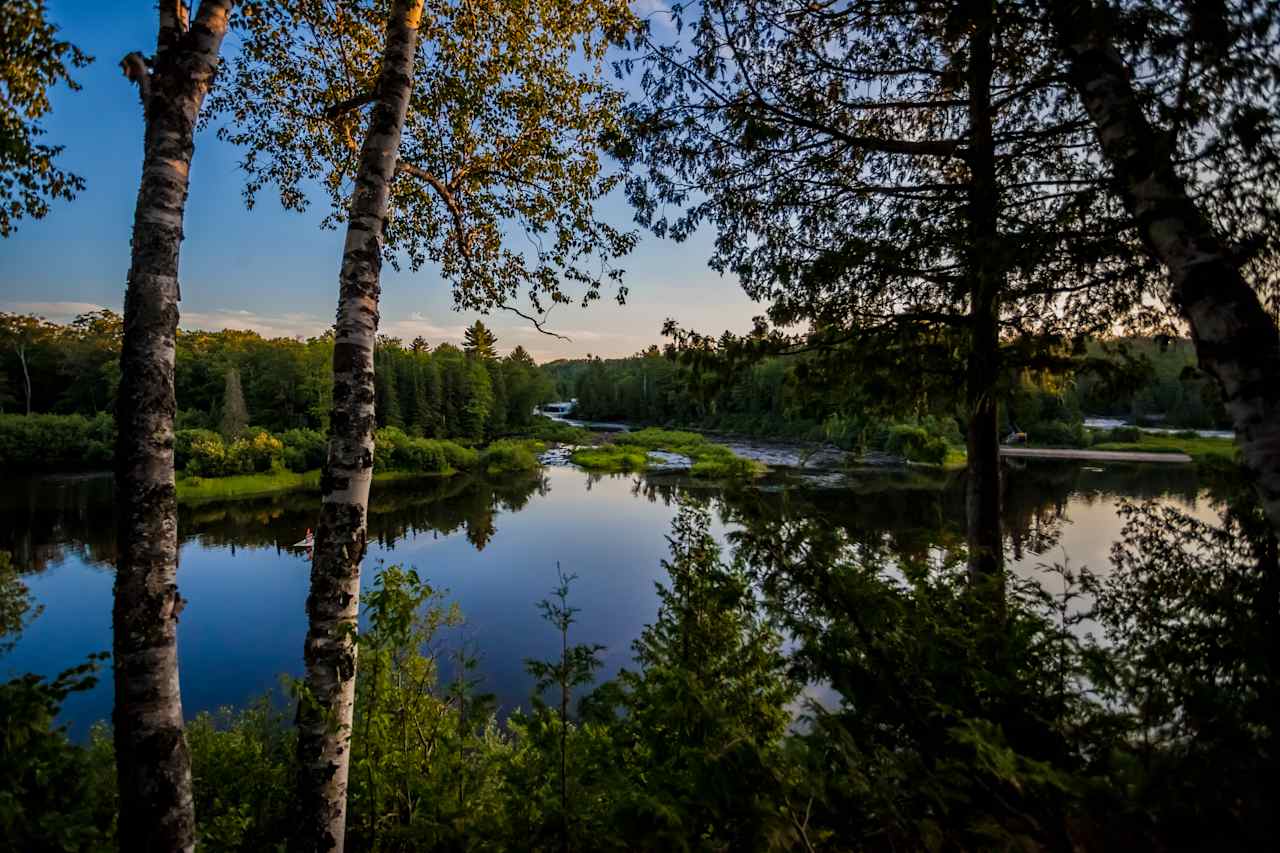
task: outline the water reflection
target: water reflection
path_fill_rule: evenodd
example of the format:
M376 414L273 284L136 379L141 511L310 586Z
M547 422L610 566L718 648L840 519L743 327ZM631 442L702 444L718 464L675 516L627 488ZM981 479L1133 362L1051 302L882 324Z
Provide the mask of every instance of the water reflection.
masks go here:
M813 547L824 537L872 545L890 556L920 556L964 543L964 476L916 470L860 471L832 480L777 475L751 488L725 489L681 476L604 476L550 467L542 475L499 481L465 477L375 484L371 507L368 582L380 561L410 564L459 603L468 620L467 635L479 645L489 689L507 709L526 700L530 683L522 661L555 654L558 640L540 620L534 605L553 586L556 562L578 575L573 604L582 607L575 640L607 645L605 677L630 662L630 643L655 615L654 582L665 579L660 565L677 500L691 495L713 501L719 512L718 539L739 528L784 543L783 523L799 536L795 547ZM275 496L180 506L180 584L190 603L182 618L180 650L186 712L247 700L274 685L279 672L299 673L308 567L305 553L291 548L315 522L317 494L297 492ZM0 675L29 670L50 675L110 646L111 574L115 545L110 478L58 478L11 482L0 498L0 550L9 550L44 611L0 665ZM1102 567L1120 526L1113 509L1118 498L1158 498L1206 513L1215 489L1190 466L1108 466L1100 471L1070 463L1043 463L1007 469L1004 521L1014 568L1033 566L1049 551L1069 553L1073 563ZM67 710L75 732L110 713L109 678L91 696L77 697Z

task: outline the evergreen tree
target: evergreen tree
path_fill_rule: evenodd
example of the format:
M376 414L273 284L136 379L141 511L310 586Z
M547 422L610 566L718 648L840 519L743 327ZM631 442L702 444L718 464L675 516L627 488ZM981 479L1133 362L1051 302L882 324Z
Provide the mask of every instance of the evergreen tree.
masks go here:
M790 719L786 707L798 688L786 676L780 635L760 616L744 566L726 564L710 529L710 514L706 508L690 502L681 506L668 538L672 558L663 561L670 585L658 584L659 612L633 646L639 672L624 671L619 677L625 714L620 723L629 760L621 762L632 771L616 819L625 834L628 825L649 838L655 829L665 846L680 847L684 839L698 836L713 849L756 849L756 842L778 828L779 804L770 792L777 792L778 743Z
M486 427L486 431L489 436L499 435L508 427L508 408L509 404L506 377L502 362L496 359L489 359L484 362L489 377L492 400Z
M376 414L378 425L403 428L404 422L400 405L398 383L394 367L386 356L382 355L377 360L380 364L375 370Z
M228 369L225 375L224 393L221 411L220 431L225 440L229 441L240 436L249 425L250 420L241 384L240 372L234 367Z
M440 417L439 406L440 392L439 373L433 360L424 359L415 364L416 374L414 388L416 394L414 427L416 432L425 437L438 437L440 433Z
M464 333L464 351L470 356L487 360L496 358L495 347L498 339L492 333L479 319L474 324L466 329Z
M463 396L463 402L459 415L458 435L473 440L483 440L493 405L493 393L488 372L483 362L476 359L467 359L461 367Z

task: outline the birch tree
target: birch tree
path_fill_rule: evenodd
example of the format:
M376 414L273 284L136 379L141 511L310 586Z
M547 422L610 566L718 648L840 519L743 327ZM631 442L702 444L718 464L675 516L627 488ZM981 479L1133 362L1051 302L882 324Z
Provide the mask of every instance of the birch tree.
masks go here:
M1172 300L1190 327L1200 366L1219 382L1246 468L1252 473L1264 509L1273 526L1280 530L1280 334L1260 295L1268 288L1276 300L1277 192L1280 188L1280 130L1274 119L1277 76L1280 68L1274 49L1280 28L1274 3L1175 4L1173 8L1150 10L1142 3L1128 26L1141 31L1147 47L1173 43L1174 50L1146 50L1142 68L1134 69L1116 46L1122 17L1095 2L1053 2L1044 9L1054 31L1072 83L1096 131L1098 143L1147 251L1167 269ZM1166 119L1158 126L1149 115Z
M194 139L202 103L213 82L232 4L231 0L201 0L193 20L179 0L161 0L156 51L149 57L130 52L121 63L124 74L138 87L144 116L144 157L132 236L132 254L125 299L120 382L117 407L116 490L119 551L114 594L113 631L115 702L113 719L120 802L119 838L122 850L194 850L194 823L189 754L184 735L177 652L177 622L184 603L177 590L177 513L173 463L174 375L179 293L178 264Z
M241 21L244 46L219 105L228 118L222 137L244 147L249 205L270 184L286 208L305 209L310 182L323 187L331 207L326 226L347 225L334 352L334 390L328 459L322 479L322 513L316 534L308 614L305 691L299 709L299 828L291 844L300 851L343 848L356 651L355 634L376 420L374 360L382 263L434 264L452 287L457 307L515 311L542 329L546 311L556 304L597 299L608 283L625 296L614 260L632 247L635 238L596 219L592 205L617 182L603 171L598 149L601 135L617 127L620 98L604 81L601 66L608 35L631 23L621 0L523 0L519 2L395 2L383 33L384 7L377 2L293 0L247 6ZM531 250L514 247L509 231L527 234ZM532 314L512 303L527 297Z

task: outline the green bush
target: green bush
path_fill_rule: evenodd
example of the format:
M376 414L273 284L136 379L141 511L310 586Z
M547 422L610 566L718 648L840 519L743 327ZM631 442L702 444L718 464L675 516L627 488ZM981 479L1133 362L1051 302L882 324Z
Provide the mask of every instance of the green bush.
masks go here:
M479 455L476 451L445 440L414 438L394 426L377 430L374 462L375 470L387 471L392 470L439 474L454 470L467 470L475 467L479 462Z
M1062 421L1047 421L1035 425L1027 430L1028 440L1038 446L1050 446L1083 447L1088 446L1089 442L1087 432L1081 423L1069 423Z
M515 440L503 440L492 443L479 454L479 464L486 473L492 476L510 473L523 473L537 471L541 466L537 455L545 450L545 445L537 441Z
M174 470L191 473L199 473L199 469L206 465L206 461L198 462L195 471L189 467L193 459L197 457L205 458L213 454L212 445L222 446L222 439L218 433L207 429L183 429L175 431L174 448ZM217 455L219 467L225 459L225 447L220 454Z
M88 748L73 744L55 720L69 694L90 689L96 682L96 671L106 654L93 654L86 663L63 672L50 680L30 673L0 684L0 740L4 754L4 772L0 774L0 849L18 851L114 849L115 771L97 742Z
M280 436L284 446L283 459L285 465L288 469L299 473L320 468L324 463L327 452L327 440L324 433L316 430L300 429L293 429L287 431Z
M592 434L589 430L571 425L542 416L536 416L533 420L528 432L531 436L542 441L569 444L582 444L588 442Z
M938 465L943 464L947 455L948 445L944 438L932 435L922 426L911 424L896 424L888 427L884 444L884 450L893 455L900 456L910 461Z
M36 472L107 469L111 467L115 440L114 419L106 413L101 413L92 418L76 415L37 414L33 415L0 415L0 470L11 472Z
M1122 442L1137 442L1141 441L1143 433L1140 429L1134 426L1115 427L1114 428L1098 437L1099 441Z

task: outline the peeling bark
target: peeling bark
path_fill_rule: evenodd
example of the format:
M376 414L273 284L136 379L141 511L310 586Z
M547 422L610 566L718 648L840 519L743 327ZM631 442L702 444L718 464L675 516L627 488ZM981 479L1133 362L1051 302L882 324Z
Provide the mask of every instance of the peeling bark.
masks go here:
M114 591L113 628L115 703L113 717L120 799L119 844L123 851L194 850L195 834L189 755L184 735L177 657L177 619L184 603L177 591L177 519L173 464L174 368L179 293L178 264L194 132L201 105L214 76L232 2L228 0L204 0L190 29L180 3L161 2L157 53L140 79L136 63L124 63L126 72L139 86L145 120L145 152L132 236L132 256L125 301L120 383L117 412L116 491L120 545Z
M999 187L997 183L992 126L991 80L993 75L992 24L989 12L976 20L969 47L968 80L969 143L968 158L970 175L967 187L969 246L968 268L970 309L969 318L970 345L966 379L968 416L967 435L966 526L969 572L973 583L993 586L992 593L1003 599L1003 550L1001 516L1001 484L996 387L1000 376L999 329L1000 296L1005 286L1005 273L999 243Z
M1280 531L1280 333L1227 247L1190 194L1182 177L1177 173L1166 136L1151 125L1141 107L1126 62L1111 41L1103 12L1093 2L1053 2L1046 4L1059 47L1067 63L1069 77L1096 129L1100 145L1148 252L1169 270L1172 300L1189 324L1200 367L1218 381L1246 468L1251 472L1266 515L1275 528Z
M357 649L355 644L361 563L367 546L367 508L373 461L375 420L374 351L378 323L383 234L391 182L396 174L401 134L408 107L423 0L395 0L391 8L376 98L361 151L342 260L334 351L334 388L328 454L321 481L322 507L315 534L310 590L307 602L309 627L305 644L306 690L298 710L297 822L288 847L292 851L342 851L344 842Z

